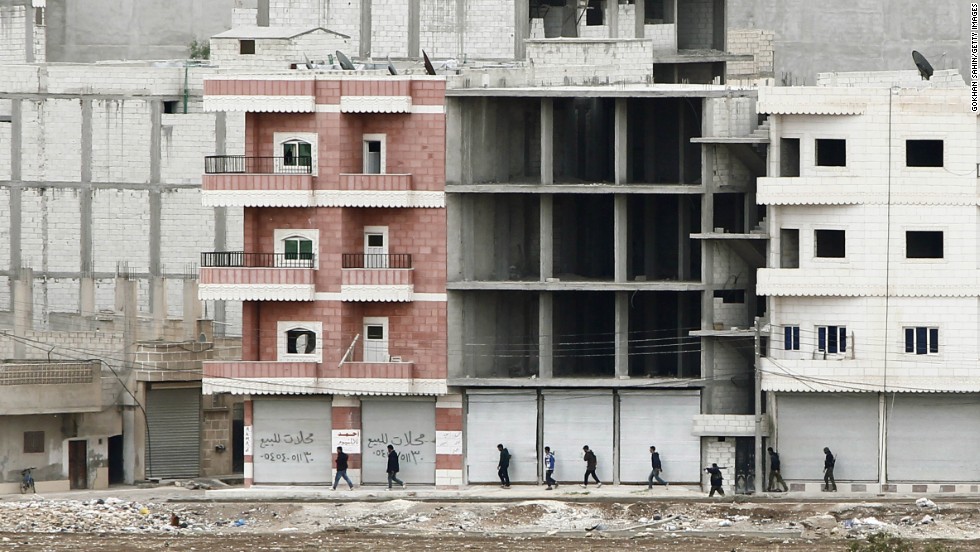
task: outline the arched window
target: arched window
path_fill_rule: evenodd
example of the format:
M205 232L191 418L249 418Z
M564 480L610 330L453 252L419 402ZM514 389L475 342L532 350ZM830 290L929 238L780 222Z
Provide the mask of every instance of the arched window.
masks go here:
M312 240L308 238L300 236L291 236L283 239L283 247L284 259L289 266L310 267L314 257L314 244Z
M299 167L308 168L312 167L312 144L304 140L296 139L291 139L282 143L282 147L283 167Z
M316 333L315 331L300 327L291 329L286 331L286 353L290 355L310 355L316 352L317 342Z

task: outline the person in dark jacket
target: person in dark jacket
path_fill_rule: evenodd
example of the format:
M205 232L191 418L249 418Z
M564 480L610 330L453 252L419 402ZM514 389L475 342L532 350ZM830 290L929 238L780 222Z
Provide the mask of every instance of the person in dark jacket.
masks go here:
M345 453L343 451L342 447L338 446L336 456L336 473L332 488L335 491L341 478L343 478L347 483L351 491L354 486L347 474L349 456Z
M404 482L396 477L396 476L400 469L398 453L395 451L393 445L387 445L388 455L387 460L388 490L392 490L392 483L398 483L404 489L406 486Z
M834 476L834 471L836 460L830 449L828 447L824 447L823 452L825 453L824 472L824 486L822 490L836 492L837 488Z
M724 496L723 483L723 475L721 470L727 468L723 467L719 467L716 463L712 463L711 467L704 469L710 476L710 488L709 497L713 496L716 491L722 496Z
M509 452L502 444L498 444L497 448L499 452L498 471L498 476L500 479L502 488L510 488L510 481L508 472L510 460L511 457Z
M652 490L654 481L655 479L658 483L667 487L669 484L659 476L662 471L662 465L659 453L656 450L656 446L650 446L649 449L651 456L652 470L648 478L648 490Z
M594 452L590 450L588 445L582 447L584 452L583 460L586 462L587 466L582 487L586 489L590 474L597 484L597 488L601 488L602 484L596 474L597 462L597 458Z
M781 464L779 455L772 447L768 447L767 449L770 459L770 466L768 484L767 488L768 492L787 492L788 488L781 475ZM782 488L782 490L774 489L774 483L778 483Z

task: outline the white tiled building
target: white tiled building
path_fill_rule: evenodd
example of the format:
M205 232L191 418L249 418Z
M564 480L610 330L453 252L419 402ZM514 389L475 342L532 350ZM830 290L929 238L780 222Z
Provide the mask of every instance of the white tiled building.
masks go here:
M758 110L770 115L771 145L767 178L759 179L758 202L766 206L770 241L768 267L758 272L758 294L768 296L768 354L760 363L768 413L774 423L774 444L782 455L782 475L799 489L820 490L825 445L838 457L836 474L840 491L929 492L976 491L980 476L980 415L980 381L978 247L977 115L970 110L969 92L959 75L939 70L930 82L911 72L825 74L817 87L782 87L759 90Z

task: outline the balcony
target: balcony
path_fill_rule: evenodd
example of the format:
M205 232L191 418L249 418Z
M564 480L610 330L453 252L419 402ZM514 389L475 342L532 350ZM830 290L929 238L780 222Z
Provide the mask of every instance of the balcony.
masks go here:
M202 202L206 206L266 207L302 207L313 205L313 189L312 158L306 157L206 156L205 161L205 174L202 180Z
M302 255L299 259L295 254L230 252L208 252L201 255L199 298L203 300L266 301L313 301L315 292L314 271L316 266L315 255Z
M412 174L365 174L341 173L339 182L341 190L362 191L408 191L412 190Z
M5 415L50 414L88 412L98 412L102 410L101 364L97 361L78 362L11 360L0 362L0 412Z
M414 288L411 254L380 254L346 253L342 257L341 300L353 302L409 302L413 300Z
M437 395L446 393L446 383L444 379L416 379L415 374L415 363L411 361L367 362L345 362L339 366L333 363L258 361L217 361L204 363L203 392L207 394L226 392L236 394L354 394L377 395Z

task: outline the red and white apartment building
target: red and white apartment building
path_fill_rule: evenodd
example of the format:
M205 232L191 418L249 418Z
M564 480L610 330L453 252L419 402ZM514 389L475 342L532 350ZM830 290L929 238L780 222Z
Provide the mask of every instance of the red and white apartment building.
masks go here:
M350 474L357 482L382 484L386 479L385 447L391 443L401 455L401 478L408 483L455 485L462 483L462 397L447 392L446 216L445 183L446 130L445 81L442 77L361 75L320 72L293 72L281 75L218 77L205 81L205 110L246 113L244 153L207 157L202 192L205 205L244 208L243 250L202 253L200 299L243 301L242 361L205 363L204 394L228 392L245 395L245 484L321 484L332 481L335 448L342 445L351 458Z

